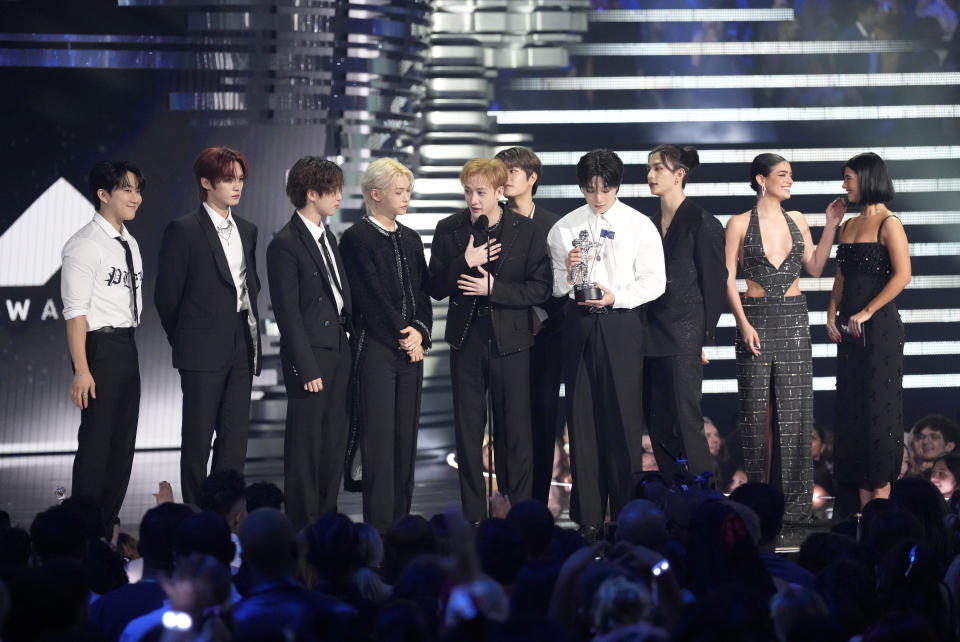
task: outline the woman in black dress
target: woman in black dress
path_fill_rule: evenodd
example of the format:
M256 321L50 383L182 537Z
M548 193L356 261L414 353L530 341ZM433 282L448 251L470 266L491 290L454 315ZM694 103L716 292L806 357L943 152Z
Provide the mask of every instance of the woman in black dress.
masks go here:
M894 189L884 162L877 154L867 152L851 159L843 166L843 187L848 194L847 201L860 207L860 215L849 220L841 227L837 257L838 265L828 309L826 329L830 339L838 344L835 455L835 478L841 485L859 489L859 507L874 498L889 497L890 483L898 478L903 450L902 388L904 328L893 300L911 280L911 265L907 238L902 223L884 205L894 198ZM845 505L840 491L834 513L840 520L859 508Z
M409 204L413 177L409 169L394 159L384 158L372 162L364 175L362 189L367 215L344 233L340 245L353 299L356 357L354 413L355 423L348 445L348 463L359 445L361 451L364 520L384 534L397 518L410 512L414 483L414 468L420 408L424 352L431 346L432 308L426 291L427 269L421 239L415 231L399 223L398 216L405 213Z

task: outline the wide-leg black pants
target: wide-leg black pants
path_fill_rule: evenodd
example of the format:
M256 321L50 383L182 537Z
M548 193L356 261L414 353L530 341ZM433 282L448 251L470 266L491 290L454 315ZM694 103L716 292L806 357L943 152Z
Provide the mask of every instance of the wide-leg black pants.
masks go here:
M475 318L461 349L451 350L451 360L456 446L462 504L466 517L473 522L481 521L486 515L486 490L483 472L482 454L484 430L487 420L487 402L488 394L492 410L491 420L498 490L516 504L531 497L532 448L530 402L529 353L525 350L502 356L497 354L489 315Z
M555 449L562 426L566 418L565 409L561 403L559 394L562 381L563 357L563 347L562 331L543 329L537 334L534 346L530 351L531 405L533 450L532 497L544 502L548 501L553 475L553 468Z
M222 368L216 371L180 370L181 386L183 398L181 456L180 465L183 500L187 503L196 503L200 488L207 475L207 468L213 437L211 473L232 468L242 473L246 457L252 380L252 342L247 321L247 311L239 312L234 326L234 351Z
M789 520L806 520L812 513L813 465L811 457L811 444L813 428L813 394L812 357L806 297L799 295L786 297L744 297L742 301L746 318L759 334L761 355L756 356L746 347L738 330L736 344L739 408L738 425L744 458L744 468L750 481L763 481L779 487L785 495L785 517ZM772 432L767 433L768 415Z
M569 350L565 357L564 377L566 392L573 484L571 500L571 518L582 525L597 525L603 522L609 505L609 514L615 517L630 498L635 475L642 471L642 438L643 430L642 391L644 326L639 309L615 310L606 314L593 314L571 305L564 332L564 341Z
M714 476L718 473L703 432L703 419L701 405L703 368L700 354L650 357L644 358L644 397L646 401L646 420L658 468L669 475L677 473L681 470L676 458L686 458L688 472L697 477L707 472Z
M423 361L411 363L407 354L395 348L391 349L368 337L363 343L359 355L359 389L354 392L359 395L361 426L361 446L363 470L363 519L382 533L386 532L395 520L410 512L414 486L414 475L423 371Z
M78 435L78 449L74 460L72 479L72 494L91 496L100 502L105 526L109 527L119 514L129 482L134 455L140 403L140 379L137 349L132 331L122 331L113 333L87 332L85 345L88 364L95 384L96 397L89 397L87 408L81 410L81 419Z
M295 528L299 529L315 521L325 513L336 510L349 432L349 391L352 367L352 353L345 333L341 332L338 349L313 348L323 383L323 389L315 393L304 390L302 381L294 374L291 360L281 349L281 357L287 394L287 405L284 453L285 500L286 512Z

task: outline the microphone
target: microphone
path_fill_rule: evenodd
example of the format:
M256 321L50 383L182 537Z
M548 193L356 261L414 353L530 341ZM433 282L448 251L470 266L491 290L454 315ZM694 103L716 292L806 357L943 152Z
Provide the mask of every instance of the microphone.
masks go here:
M487 216L482 213L473 224L474 232L474 247L478 247L488 241L489 232L488 230L489 220Z

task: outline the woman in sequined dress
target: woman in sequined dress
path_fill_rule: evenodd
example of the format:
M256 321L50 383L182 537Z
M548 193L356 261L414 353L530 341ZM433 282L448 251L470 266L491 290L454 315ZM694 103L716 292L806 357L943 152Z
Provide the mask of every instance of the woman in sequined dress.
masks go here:
M731 217L726 229L727 298L737 323L738 428L744 455L744 468L750 481L763 481L782 488L786 502L786 520L807 521L812 513L813 465L809 451L813 426L812 360L807 305L798 283L801 267L814 277L819 277L828 258L837 226L843 215L842 203L834 202L827 211L827 223L818 245L814 246L808 224L800 211L785 212L781 204L789 198L793 181L790 164L777 154L758 155L751 165L751 185L758 197L756 206L750 211ZM747 284L742 296L735 284L738 266Z
M911 266L907 236L900 220L889 211L885 204L894 198L894 188L883 161L877 154L867 152L851 159L843 166L843 188L848 194L847 201L860 207L859 215L846 221L841 229L837 255L838 265L828 309L826 329L830 339L837 344L837 413L835 447L835 478L842 486L858 488L859 504L845 505L840 492L834 512L835 518L843 519L874 498L889 497L890 483L898 477L903 449L902 389L904 330L894 299L911 280Z

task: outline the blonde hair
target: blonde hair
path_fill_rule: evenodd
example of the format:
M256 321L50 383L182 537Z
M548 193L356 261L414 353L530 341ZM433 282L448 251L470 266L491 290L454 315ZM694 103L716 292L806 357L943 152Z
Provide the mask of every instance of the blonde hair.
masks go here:
M387 190L399 176L405 176L409 179L412 190L414 178L412 171L394 158L380 158L370 163L364 174L361 185L363 200L368 214L373 214L374 202L371 195L372 189Z
M468 179L476 175L480 175L487 179L495 189L502 187L506 184L508 174L506 166L502 161L496 158L476 158L467 162L464 166L460 174L460 180L461 184L465 184Z

